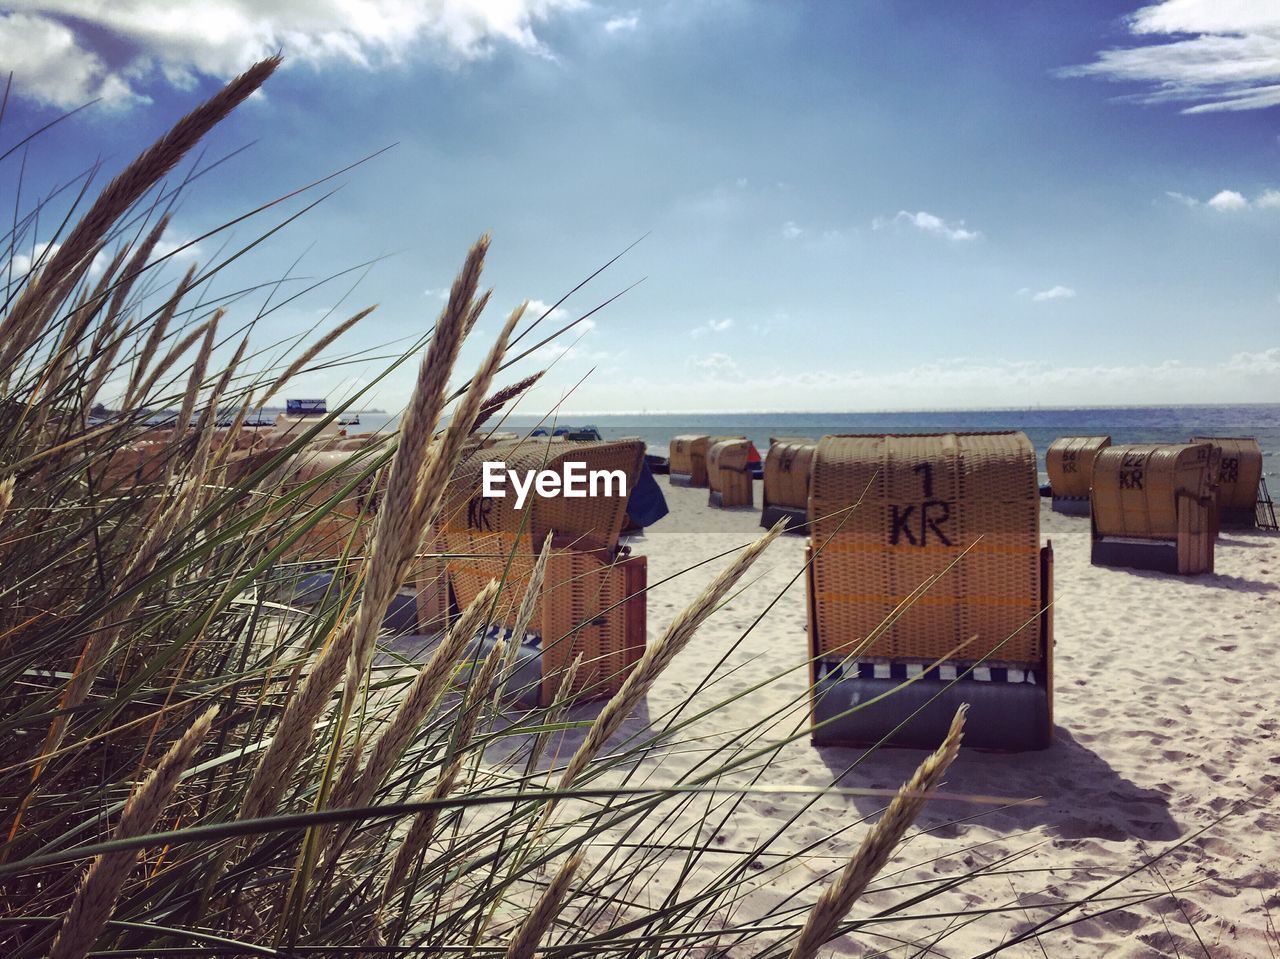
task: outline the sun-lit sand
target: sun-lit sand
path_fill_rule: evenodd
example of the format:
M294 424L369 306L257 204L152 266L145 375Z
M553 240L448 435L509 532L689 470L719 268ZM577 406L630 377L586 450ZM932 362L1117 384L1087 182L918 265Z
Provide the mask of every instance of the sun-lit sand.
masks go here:
M1280 538L1276 534L1227 532L1217 543L1217 574L1191 578L1090 566L1088 520L1054 515L1045 503L1041 537L1053 540L1056 556L1056 742L1048 751L1009 755L963 751L948 776L948 791L1021 800L1042 796L1043 804L1004 808L949 801L934 802L876 885L940 879L1015 855L994 874L907 911L924 915L1019 902L1028 906L1020 921L1011 915L886 923L842 949L855 956L892 948L896 939L943 933L933 955L975 955L1047 916L1038 906L1097 892L1090 913L1145 894L1155 898L1042 936L1048 956L1202 955L1196 933L1214 956L1262 957L1276 937L1262 902L1280 878L1280 819L1272 803L1238 806L1280 774L1280 715L1267 685L1280 655ZM743 698L695 726L712 739L672 750L646 774L654 784L673 780L715 746L776 710L785 713L779 728L797 728L807 680L803 579L787 584L801 568L805 538L788 534L765 557L766 571L715 616L652 691L632 730L679 707L701 706L743 692ZM631 544L649 557L651 637L693 598L723 561L683 571L758 534L758 509L708 510L705 490L670 488L662 478L672 513ZM813 747L804 735L767 763L758 785L897 787L924 756L915 750L881 750L841 776L862 754L855 749ZM799 849L841 819L852 827L843 841L823 843L753 900L771 896L782 902L845 858L864 832L856 820L876 813L883 800L825 796L787 832L774 851ZM711 838L729 850L757 842L805 804L805 796L752 794ZM864 899L853 915L866 917L920 887ZM1152 868L1108 890L1107 883L1182 842ZM736 648L730 647L784 588L783 596ZM1011 948L1009 955L1042 956L1040 946L1030 941ZM760 690L747 691L770 677L781 677Z

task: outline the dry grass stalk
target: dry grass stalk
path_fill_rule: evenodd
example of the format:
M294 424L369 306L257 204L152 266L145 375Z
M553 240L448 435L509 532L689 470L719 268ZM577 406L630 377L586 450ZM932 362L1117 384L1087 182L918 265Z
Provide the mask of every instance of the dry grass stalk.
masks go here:
M16 479L14 475L11 475L0 481L0 521L2 521L7 510L12 502Z
M377 303L352 316L328 333L302 354L277 378L257 404L260 409L287 384L299 371L303 369L319 354L361 320L377 309Z
M484 396L501 366L510 337L525 308L523 304L512 313L471 382L471 387L455 408L449 424L437 441L430 446L425 462L412 487L402 490L403 497L392 498L389 488L387 502L408 503L405 533L388 559L388 568L384 571L377 568L377 540L370 565L370 578L377 572L390 577L384 599L379 598L379 622L391 596L408 578L417 547L422 541L443 497L448 481L464 451ZM343 701L353 701L371 662L376 628L358 632L348 672ZM379 530L386 509L379 513Z
M902 786L880 819L867 835L836 881L825 890L811 911L790 954L790 959L811 959L823 945L836 936L839 925L870 883L883 867L907 830L915 820L932 792L937 788L960 748L967 705L963 705L957 710L945 740L917 769L909 781Z
M109 183L73 229L36 279L28 285L0 324L0 342L13 342L12 334L20 330L27 331L31 317L43 313L51 302L65 297L64 278L83 273L113 224L175 166L203 136L264 83L282 61L279 57L271 57L257 63L183 118ZM0 367L8 366L15 351L20 355L29 344L16 344L0 358Z
M128 253L127 247L122 247L107 266L91 294L85 291L76 301L62 335L53 353L46 388L46 395L52 396L63 379L70 359L81 344L83 336L105 300L109 286Z
M473 247L454 286L420 370L417 387L401 426L400 441L385 497L376 521L363 602L355 618L346 621L322 652L286 706L270 745L265 749L247 789L240 811L240 818L255 818L274 811L297 763L310 740L312 732L346 666L350 678L363 658L358 651L363 636L370 648L387 603L406 576L412 557L426 530L428 516L415 515L413 509L421 479L421 460L443 407L449 373L462 343L463 325L488 246L487 234ZM356 678L344 692L344 709L348 707L359 684ZM437 501L443 492L443 481L433 494Z
M466 335L469 335L474 328L480 316L488 304L492 295L492 289L485 291L478 296L467 317L466 326Z
M125 410L131 409L134 402L142 400L146 395L138 389L142 384L142 379L148 368L166 333L179 304L190 288L198 266L192 264L153 323L140 351L120 407Z
M521 603L514 618L511 635L513 640L506 658L502 665L503 675L508 675L513 668L522 642L529 628L540 599L547 566L552 549L552 536L549 532L545 539L542 548L531 572Z
M170 223L171 216L166 212L157 222L138 247L129 261L114 290L108 314L113 319L120 315L130 293L138 278L147 267L150 256Z
M533 959L541 940L554 921L560 910L576 872L584 858L584 853L578 852L571 856L548 885L513 937L505 954L506 959Z
M216 425L218 407L221 400L236 373L249 345L249 334L245 333L236 351L226 365L218 380L211 391L200 420L197 429L202 429L207 423L212 422Z
M523 316L528 303L522 303L510 315L482 366L472 379L468 390L455 410L449 425L439 440L433 445L422 473L422 481L416 489L412 508L414 515L430 518L437 510L449 477L468 443L484 397L501 365L502 359L511 335Z
M397 451L391 463L382 505L375 520L365 590L354 639L350 646L343 696L344 713L350 709L372 656L376 627L373 617L380 617L395 590L406 580L413 557L426 532L430 517L412 508L426 481L424 471L433 437L447 400L447 385L466 334L466 321L473 304L489 243L487 233L472 247L436 325L435 332L420 369L418 387L403 418Z
M560 778L558 790L568 789L632 711L658 677L680 651L684 649L697 629L707 619L737 582L782 531L784 523L779 522L762 537L743 550L687 608L673 621L659 640L650 645L616 694L608 701L591 727L584 741L566 766Z
M198 325L174 345L132 396L132 403L139 402L147 397L161 376L172 367L181 356L199 339L204 336L209 324L209 320Z
M331 805L337 807L358 807L368 803L385 777L392 769L415 732L436 704L451 678L459 656L489 618L493 604L499 592L499 584L492 580L477 595L442 639L405 694L398 707L373 744L366 764L357 776L353 762L348 764L334 789Z
M187 386L177 420L173 428L173 445L182 442L184 433L192 420L199 391L203 385L216 337L218 324L225 311L218 308L206 325L204 338L199 352L189 374Z
M478 723L482 708L489 698L486 692L494 685L501 664L506 655L506 642L499 639L469 682L470 690L466 704L457 722L455 742L459 753L470 743ZM413 863L434 837L435 827L439 817L439 809L433 808L416 815L398 847L389 870L382 896L383 907L400 886ZM439 774L436 782L427 797L428 801L441 801L451 793L464 766L465 756L457 755Z
M49 954L50 959L83 959L101 934L114 908L116 899L140 852L137 848L99 855L95 858L81 883ZM123 839L151 832L186 768L205 738L218 711L216 706L204 713L168 751L145 781L135 789L126 803L112 835L112 839Z
M475 429L479 429L497 412L508 402L522 395L539 381L544 374L546 370L542 370L496 392L485 400L477 417Z

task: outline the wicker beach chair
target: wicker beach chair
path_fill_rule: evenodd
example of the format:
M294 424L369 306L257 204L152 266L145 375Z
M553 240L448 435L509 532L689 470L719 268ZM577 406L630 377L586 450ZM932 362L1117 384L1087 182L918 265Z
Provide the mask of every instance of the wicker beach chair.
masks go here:
M1050 743L1052 724L1052 546L1040 544L1037 469L1034 448L1023 433L831 436L819 440L813 458L809 497L808 600L813 736L818 744L937 746L960 702L971 704L965 745L1004 750L1042 749Z
M508 687L524 703L551 703L568 668L579 656L581 660L567 695L572 699L599 698L615 693L644 651L646 634L646 558L618 545L629 493L640 470L645 448L641 440L557 442L537 438L499 444L470 454L451 478L440 520L448 552L447 565L458 606L466 606L491 579L503 580L508 586L498 619L510 628L542 543L550 533L553 549L528 637L520 637L519 670ZM523 509L516 509L513 491L500 498L483 496L483 470L485 461L504 463L507 469L563 471L566 463L583 463L588 470L620 471L625 478L625 491L617 487L583 498L539 496L531 490Z
M345 558L351 563L368 554L380 499L371 476L363 477L369 461L354 457L352 451L306 449L290 458L281 469L267 478L265 487L277 495L297 494L306 506L317 507L337 497L342 497L283 552L282 561L298 565L300 571L333 570ZM443 541L438 529L430 529L416 554L402 593L394 601L383 626L397 632L432 632L446 625L450 611L448 576L442 557Z
M1192 444L1157 444L1113 446L1100 452L1095 459L1091 483L1091 503L1093 534L1091 561L1096 565L1121 566L1191 575L1213 571L1215 527L1215 479L1220 453L1209 443Z
M1231 528L1253 528L1258 526L1258 508L1263 476L1263 457L1260 445L1255 438L1237 437L1200 437L1191 437L1189 442L1193 444L1210 443L1219 453L1219 464L1215 475L1217 519L1221 526Z
M686 486L700 488L708 486L707 455L712 438L707 435L681 435L671 438L669 452L669 482L674 486Z
M1046 451L1045 462L1052 494L1052 511L1070 515L1089 516L1089 491L1092 474L1093 463L1099 451L1111 446L1111 438L1107 436L1079 436L1075 437L1060 437L1052 442Z
M728 439L715 442L709 447L707 463L709 493L708 502L710 506L719 508L750 507L753 503L753 476L750 463L750 456L754 447L748 439Z
M765 459L762 495L761 527L770 528L780 520L786 520L788 532L803 532L806 528L811 466L816 447L815 440L800 437L780 438L770 437L770 446Z

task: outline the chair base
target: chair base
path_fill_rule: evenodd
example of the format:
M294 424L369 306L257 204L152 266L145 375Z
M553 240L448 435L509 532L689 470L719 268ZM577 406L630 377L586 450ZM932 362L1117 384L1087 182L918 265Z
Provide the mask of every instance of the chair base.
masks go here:
M1051 744L1054 712L1053 549L1051 541L1039 550L1040 600L1044 605L1038 624L1038 665L1033 667L984 663L966 674L965 664L944 663L922 674L923 666L906 663L838 661L823 653L818 633L812 545L806 548L807 582L807 620L810 648L810 675L811 741L816 745L868 746L877 744L934 749L943 741L958 706L969 703L963 746L1012 752L1047 748ZM913 683L903 686L912 673L922 673ZM883 700L851 710L889 692Z
M751 508L753 504L749 496L744 500L739 496L730 493L727 503L725 492L718 490L711 490L708 497L708 507L725 509L732 508Z
M1052 511L1066 515L1088 517L1090 513L1090 497L1077 497L1053 496L1051 505Z
M1093 539L1090 562L1094 565L1128 568L1178 574L1178 555L1176 543L1172 541L1106 537Z
M1243 529L1250 529L1257 528L1257 507L1220 507L1218 514L1220 528Z
M929 674L904 687L902 678L874 678L834 665L822 670L812 693L813 744L866 747L877 744L899 747L934 749L944 740L956 710L962 703L969 706L964 733L965 747L1012 752L1046 749L1052 742L1049 695L1041 676L1037 682L981 681L967 677L951 682ZM882 699L850 711L883 695Z
M669 484L672 486L699 488L705 487L706 483L695 483L692 474L675 472L674 470L668 474L669 478Z
M773 505L765 505L762 511L760 525L767 529L771 529L778 521L785 520L787 524L785 528L785 532L803 534L807 533L807 509L802 507L793 507Z
M542 681L542 651L537 642L523 641L517 650L510 675L501 687L503 699L520 708L533 709L540 705ZM462 658L464 662L479 664L491 651L502 634L510 644L509 630L504 630L501 635L497 629L491 629L487 634L469 646Z

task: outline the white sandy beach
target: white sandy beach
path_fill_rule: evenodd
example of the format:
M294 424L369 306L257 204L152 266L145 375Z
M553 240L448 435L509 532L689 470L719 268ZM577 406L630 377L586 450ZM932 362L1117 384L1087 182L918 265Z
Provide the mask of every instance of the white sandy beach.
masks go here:
M1280 881L1280 816L1269 788L1280 773L1280 717L1269 684L1280 652L1280 538L1275 534L1225 532L1217 544L1216 574L1190 578L1090 566L1088 520L1054 515L1045 501L1041 530L1056 550L1056 742L1048 751L1008 755L962 750L945 787L952 792L1044 801L1011 809L949 801L932 803L878 884L949 876L1023 851L1026 855L1004 871L909 910L921 915L1019 901L1027 906L1024 923L1006 915L879 925L879 935L840 945L837 954L868 955L908 938L918 945L891 954L917 955L924 934L946 932L928 955L976 955L1047 915L1033 907L1102 890L1089 911L1105 909L1120 897L1157 897L1015 946L1008 956L1203 956L1196 934L1215 958L1271 955L1277 940L1263 903ZM758 510L708 510L705 490L671 488L662 480L672 513L631 544L649 557L649 634L652 639L699 591L719 564L681 571L759 534ZM804 582L798 579L718 669L722 678L694 698L694 705L713 702L777 675L782 677L697 726L725 742L738 728L806 696ZM788 534L765 556L766 573L719 611L658 684L633 728L683 705L753 620L801 568L805 538ZM766 765L758 785L802 786L897 787L925 755L914 750L882 749L842 778L839 774L862 754L856 749L815 748L802 736ZM882 806L881 799L826 797L791 827L777 849L797 849L842 819L852 826L844 842L826 844L742 908L749 914L764 895L783 900L843 861L864 832L855 822ZM807 800L785 795L749 797L714 838L726 848L742 848L764 836ZM669 782L701 758L700 748L682 748L647 773L653 783ZM1104 885L1183 839L1188 842L1149 871L1104 891ZM865 898L853 914L864 917L918 889ZM1267 795L1199 835L1195 835L1261 789ZM813 888L797 896L796 904L813 899ZM793 708L787 721L793 728L802 715Z

